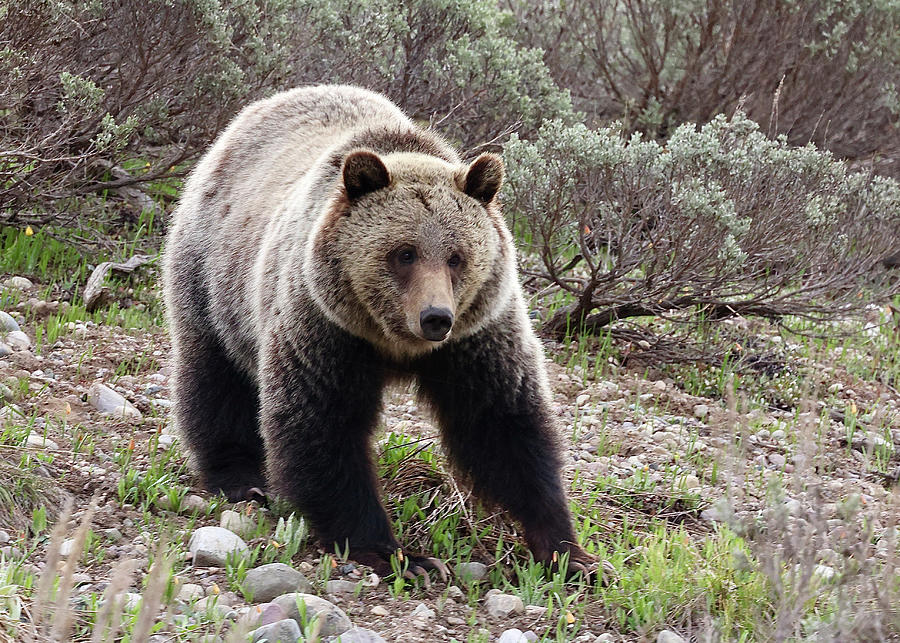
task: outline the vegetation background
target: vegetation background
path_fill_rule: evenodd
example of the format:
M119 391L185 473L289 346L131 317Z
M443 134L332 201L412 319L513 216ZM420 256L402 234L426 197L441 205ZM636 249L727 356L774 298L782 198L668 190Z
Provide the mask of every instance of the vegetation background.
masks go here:
M900 301L900 3L895 0L558 0L0 0L0 309L12 315L2 330L11 353L0 357L5 407L0 422L0 632L0 637L191 640L230 629L222 612L189 610L176 600L178 579L192 574L179 557L193 528L219 521L222 501L184 508L193 481L177 445L165 448L165 338L155 286L155 261L183 178L205 148L243 105L282 89L311 83L353 83L383 92L419 121L443 133L471 158L486 149L504 154L508 169L504 205L521 250L521 273L550 356L559 366L557 389L574 463L568 468L581 534L605 564L595 581L571 584L526 562L513 526L471 502L446 474L431 432L404 438L390 412L380 454L392 509L406 540L456 562L480 559L492 567L487 580L464 583L463 623L443 639L491 640L506 628L483 614L483 595L493 587L549 608L543 621L511 621L547 640L653 639L666 633L705 640L897 640L900 634L893 525L900 440L897 345ZM218 581L239 592L248 567L275 560L312 565L325 588L328 557L290 529L296 545L286 557L275 534L278 511L249 507L258 520L254 556L229 562ZM656 460L616 470L642 447L628 425L669 413L684 404L688 420ZM144 412L138 424L72 412L95 382L107 382ZM145 548L121 555L145 575L116 574L101 553L112 541L83 519L91 517ZM445 618L446 596L399 580L360 601L426 602ZM104 591L121 590L144 583L145 599L109 622L99 602ZM66 530L84 522L74 541L93 584L77 591L75 555L55 573ZM109 478L88 485L83 468L94 463ZM76 512L56 521L66 497L76 500ZM353 621L384 626L361 606ZM99 264L108 269L92 292L87 281ZM624 407L604 399L616 381ZM719 433L700 456L691 445ZM784 441L757 458L778 430ZM649 389L670 396L647 407ZM155 554L149 546L161 532L169 535ZM55 455L45 449L48 436L63 446ZM414 625L393 634L416 638Z

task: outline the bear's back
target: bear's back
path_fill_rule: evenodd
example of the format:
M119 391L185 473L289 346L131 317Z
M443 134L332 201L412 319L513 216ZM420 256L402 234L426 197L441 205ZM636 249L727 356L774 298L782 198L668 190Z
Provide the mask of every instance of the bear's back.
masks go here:
M254 312L261 282L265 288L265 257L260 257L267 238L288 229L292 244L302 246L317 214L317 203L329 198L324 186L311 184L309 175L326 162L327 152L360 132L372 130L410 130L417 129L398 107L379 94L353 86L327 86L294 89L254 103L240 112L198 164L188 180L173 218L165 261L169 274L167 299L181 298L183 310L192 310L190 321L219 336L231 355L250 371L254 370L257 331L254 327Z

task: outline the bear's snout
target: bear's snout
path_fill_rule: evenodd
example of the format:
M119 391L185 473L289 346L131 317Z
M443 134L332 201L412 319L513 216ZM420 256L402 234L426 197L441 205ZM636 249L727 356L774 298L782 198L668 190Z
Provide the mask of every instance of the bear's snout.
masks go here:
M420 313L420 326L424 337L431 341L442 341L448 334L452 326L454 319L454 315L449 309L438 307L430 306Z

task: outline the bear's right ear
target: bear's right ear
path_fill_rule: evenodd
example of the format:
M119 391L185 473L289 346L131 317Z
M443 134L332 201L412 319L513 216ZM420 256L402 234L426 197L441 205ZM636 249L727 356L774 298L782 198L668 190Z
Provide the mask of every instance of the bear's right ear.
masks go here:
M349 199L354 200L374 191L388 186L390 182L390 175L382 160L373 152L366 150L360 150L348 154L344 160L342 171L344 185Z

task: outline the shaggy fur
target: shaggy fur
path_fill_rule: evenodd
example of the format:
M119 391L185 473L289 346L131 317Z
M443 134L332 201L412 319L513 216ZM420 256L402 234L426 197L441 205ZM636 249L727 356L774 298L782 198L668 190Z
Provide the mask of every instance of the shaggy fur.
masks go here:
M560 465L540 346L531 329L515 274L514 247L495 198L503 177L500 158L484 154L467 167L445 141L420 129L384 97L358 88L338 86L296 89L247 107L218 139L188 181L166 244L164 278L175 371L173 416L208 487L235 500L264 485L295 504L311 522L323 543L348 544L355 559L385 563L398 546L379 498L369 447L387 381L416 378L420 393L435 411L450 459L481 497L504 507L523 524L528 542L538 560L551 561L554 552L571 552L573 561L586 564L591 558L577 546L559 474ZM438 342L424 338L420 320L437 310L452 327Z

